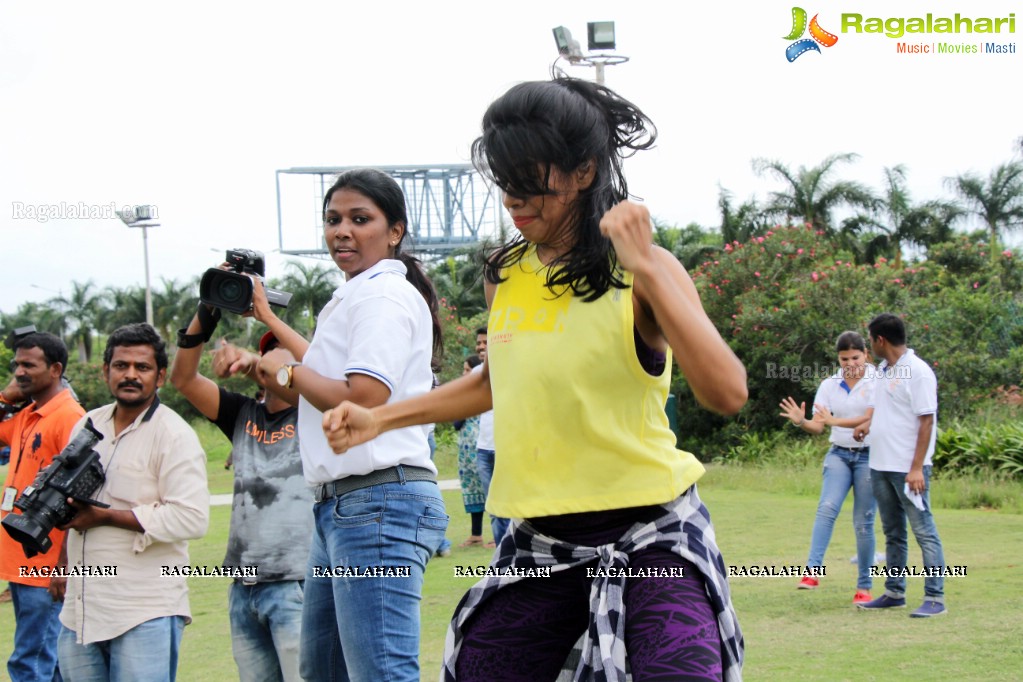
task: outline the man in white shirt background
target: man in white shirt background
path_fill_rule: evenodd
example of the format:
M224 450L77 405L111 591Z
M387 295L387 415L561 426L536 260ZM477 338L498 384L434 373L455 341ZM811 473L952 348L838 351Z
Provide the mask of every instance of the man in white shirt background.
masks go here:
M905 607L906 573L908 557L907 518L922 552L923 570L910 572L925 573L923 603L910 617L936 617L946 613L942 577L945 567L942 545L932 514L929 496L932 461L936 439L938 402L936 377L930 366L906 346L906 330L903 321L893 314L883 313L872 319L868 326L872 352L881 361L875 387L872 419L855 430L855 438L862 439L868 431L871 436L870 464L872 485L886 540L887 575L884 595L872 601L858 604L859 608L870 610Z

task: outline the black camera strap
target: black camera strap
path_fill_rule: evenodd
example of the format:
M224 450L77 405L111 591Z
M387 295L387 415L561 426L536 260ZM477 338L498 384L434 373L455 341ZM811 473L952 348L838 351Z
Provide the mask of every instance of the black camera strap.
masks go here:
M190 349L201 345L209 341L221 318L222 314L220 309L199 302L197 310L197 317L200 323L201 331L195 334L187 334L187 327L178 330L177 347L184 349Z

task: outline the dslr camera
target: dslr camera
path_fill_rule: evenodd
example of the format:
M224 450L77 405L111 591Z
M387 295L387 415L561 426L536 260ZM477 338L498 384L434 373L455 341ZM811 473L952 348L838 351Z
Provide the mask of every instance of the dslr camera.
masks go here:
M205 272L200 281L200 302L238 314L248 313L252 308L254 286L251 276L257 276L262 280L265 274L264 255L260 252L247 249L233 249L227 251L225 260L231 269L211 268ZM265 288L267 299L271 305L286 307L292 298L291 293Z
M22 546L27 558L49 551L52 545L49 535L53 528L69 523L77 512L66 500L70 499L106 509L110 506L89 498L105 482L105 474L94 445L103 438L89 418L84 427L53 460L50 465L40 471L31 485L26 487L14 503L14 507L23 510L21 514L9 513L0 522L7 533Z

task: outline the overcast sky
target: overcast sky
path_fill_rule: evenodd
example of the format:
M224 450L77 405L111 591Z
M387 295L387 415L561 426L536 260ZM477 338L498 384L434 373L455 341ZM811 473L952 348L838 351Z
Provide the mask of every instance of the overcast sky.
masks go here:
M841 174L878 188L885 165L906 164L910 187L918 201L946 195L943 178L967 171L986 172L1013 157L1015 140L1023 134L1019 108L1020 46L1011 54L898 54L894 38L840 31L843 12L884 18L922 16L1006 17L1022 5L1005 1L820 0L800 3L839 43L786 62L793 3L774 0L712 3L650 1L346 2L249 3L4 3L0 12L0 211L4 261L0 310L11 313L22 302L69 292L71 280L124 287L144 280L141 235L114 218L32 220L24 208L61 203L94 206L156 204L161 226L149 232L153 286L163 277L185 279L216 263L227 247L248 247L268 252L268 275L280 274L274 170L299 166L434 164L465 163L485 107L516 81L546 79L556 55L551 28L565 24L586 48L586 21L615 20L619 52L631 61L607 69L606 83L643 108L659 127L659 146L626 162L630 187L666 223L716 225L719 183L741 200L781 187L751 170L753 157L777 158L793 167L816 164L828 154L854 151L862 157ZM910 42L1017 43L1017 33L905 36ZM593 69L566 67L575 76L593 78Z

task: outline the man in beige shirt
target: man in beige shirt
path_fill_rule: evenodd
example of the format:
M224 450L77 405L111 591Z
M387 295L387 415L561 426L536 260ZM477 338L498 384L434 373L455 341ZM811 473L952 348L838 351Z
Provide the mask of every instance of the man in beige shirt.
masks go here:
M164 382L168 361L164 343L150 325L136 324L120 328L110 335L104 355L103 373L116 402L87 413L104 439L96 444L107 479L93 497L110 508L74 503L79 512L68 525L66 547L68 578L54 578L50 587L57 597L66 589L58 646L59 669L66 682L81 680L174 680L182 629L190 620L186 580L189 562L187 540L204 536L208 526L209 500L205 467L205 455L192 428L169 408L161 404L156 392Z

